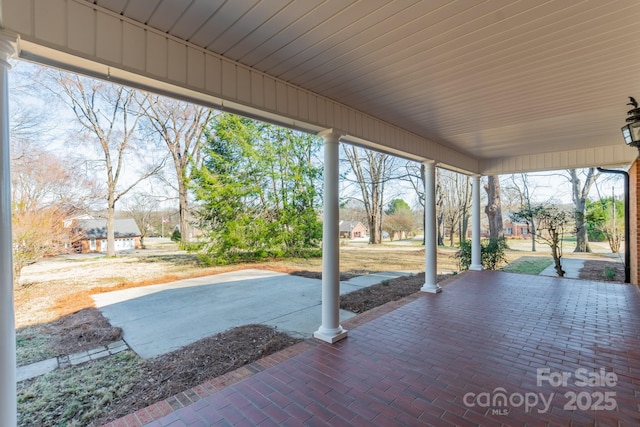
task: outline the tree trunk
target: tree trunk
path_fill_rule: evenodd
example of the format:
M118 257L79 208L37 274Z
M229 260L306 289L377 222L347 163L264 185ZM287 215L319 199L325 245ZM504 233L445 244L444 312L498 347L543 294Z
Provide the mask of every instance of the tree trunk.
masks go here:
M115 213L115 202L112 191L108 196L108 203L106 220L107 242L107 251L106 255L109 257L116 257L115 244L115 231L114 227Z
M559 233L554 229L550 229L549 231L551 235L551 239L552 243L551 246L552 254L554 261L555 269L559 277L564 277L565 273L562 267L561 262L561 254L559 248L561 235L560 237Z
M444 197L443 190L441 182L441 175L440 170L436 168L436 207L437 229L437 246L444 246L444 230L443 232L444 224ZM422 169L423 174L422 178L424 183L424 167Z
M188 198L188 190L185 181L184 177L178 174L178 182L179 204L179 218L181 237L181 241L185 243L189 243L191 239L191 232L189 211Z
M532 252L536 252L536 230L535 221L532 221L531 226L531 230L532 248Z
M574 215L576 227L576 247L574 252L591 252L591 250L588 241L587 227L586 220L586 201L583 199L579 199L575 204L575 210Z
M574 252L591 252L588 242L587 226L586 221L586 200L591 187L598 175L595 172L595 168L589 168L586 174L584 185L581 186L581 180L575 168L568 170L570 176L569 180L572 186L572 197L574 204L574 217L576 228L576 247Z
M387 178L388 171L391 166L392 159L387 155L369 150L363 150L364 158L360 157L358 148L353 146L347 147L343 145L344 152L350 164L355 176L362 195L362 201L365 207L367 214L367 220L370 232L369 239L370 244L381 244L384 187L384 182Z
M489 230L489 235L490 239L500 238L504 236L503 227L503 221L501 207L501 191L499 177L497 176L488 176L488 181L484 188L488 197L488 202L485 208L485 212L488 218Z

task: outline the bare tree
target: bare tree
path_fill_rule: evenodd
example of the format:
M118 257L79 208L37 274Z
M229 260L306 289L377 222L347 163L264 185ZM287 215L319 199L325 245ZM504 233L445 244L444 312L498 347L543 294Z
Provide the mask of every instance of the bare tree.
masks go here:
M145 248L144 239L149 235L152 230L152 222L158 207L158 202L156 197L146 194L136 194L122 201L131 216L135 221L141 233L140 245Z
M565 273L561 264L561 260L563 253L563 238L571 216L565 211L554 206L548 206L538 205L529 208L525 207L520 211L512 213L513 220L518 221L527 220L532 217L538 224L539 233L535 237L540 239L542 243L549 245L554 261L554 267L559 277L563 277Z
M369 231L369 244L380 244L382 236L382 222L384 199L385 184L389 180L396 157L366 149L361 149L352 145L343 144L344 152L353 173L361 194L366 213Z
M528 225L531 236L532 251L536 252L536 237L537 233L536 226L536 218L531 214L535 211L534 207L533 198L536 188L530 181L528 174L524 173L519 174L513 174L511 177L511 185L509 189L517 193L520 207L519 211L526 213L518 218L523 221Z
M574 205L574 217L576 229L576 247L574 252L592 252L588 242L587 223L586 219L587 213L587 197L592 186L599 176L595 168L589 168L585 171L579 171L575 169L570 169L567 171L569 175L568 179L571 184L572 192L572 198ZM582 184L582 176L584 176L584 184Z
M137 160L138 164L143 163L141 153L134 159L128 156L136 154L136 140L135 135L141 115L133 108L137 105L134 90L104 82L61 73L55 77L62 91L61 97L72 110L81 126L86 141L95 143L102 156L101 162L104 167L106 182L106 192L105 197L107 204L106 222L107 234L107 256L116 256L115 247L114 223L116 202L140 182L157 173L164 166L164 161L156 163L122 186L120 186L126 167L127 160Z
M443 190L442 181L442 173L440 168L436 168L436 187L435 191L436 195L436 212L437 234L437 246L444 246L444 209L445 195ZM424 174L424 167L422 171Z
M24 266L35 262L46 256L55 255L67 251L73 237L71 229L65 227L65 220L78 213L84 211L83 196L91 191L82 179L77 179L72 173L72 167L63 160L35 144L22 140L13 140L12 145L12 222L14 273L14 278L17 283Z
M485 212L488 217L489 229L489 235L490 239L500 238L504 236L503 229L502 207L501 200L501 190L500 181L498 176L493 175L487 177L488 179L484 187L488 197L488 201L485 207Z
M190 241L190 214L187 179L192 162L199 167L200 151L206 127L213 115L212 109L168 98L152 95L143 98L140 103L150 126L162 138L170 153L176 174L178 199L179 203L179 218L181 238L185 243Z
M471 187L471 181L469 177L455 172L444 170L440 170L440 185L441 193L443 225L449 230L449 245L454 246L454 235L458 233L460 242L466 239L471 209L471 200L472 196Z

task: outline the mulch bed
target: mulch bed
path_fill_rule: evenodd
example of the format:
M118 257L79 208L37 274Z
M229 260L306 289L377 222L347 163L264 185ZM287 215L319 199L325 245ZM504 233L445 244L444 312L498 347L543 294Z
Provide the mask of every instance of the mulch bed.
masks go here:
M579 279L601 281L607 281L624 283L625 275L624 266L621 262L590 260L586 260L584 266L581 270L579 275Z
M424 284L424 272L413 276L404 276L394 279L349 293L340 297L340 308L346 310L356 313L361 313L391 301L395 301L419 291ZM452 275L437 275L438 283Z
M97 308L86 308L72 314L64 316L55 321L45 325L42 330L52 338L51 345L56 353L60 355L67 355L96 348L121 339L122 337L122 332L121 328L111 326L109 322L101 313Z
M101 425L189 389L208 380L229 372L302 341L301 339L294 338L269 326L253 324L234 328L211 337L205 338L173 352L143 362L141 376L142 380L128 394L126 399L112 404L105 418L94 421L93 425Z

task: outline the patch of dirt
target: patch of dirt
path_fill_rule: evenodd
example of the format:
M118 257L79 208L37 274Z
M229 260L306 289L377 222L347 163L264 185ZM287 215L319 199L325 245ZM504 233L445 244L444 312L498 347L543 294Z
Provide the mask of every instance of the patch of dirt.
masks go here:
M607 281L624 283L625 276L624 265L620 262L593 260L586 260L584 266L581 270L579 275L579 279L599 281Z
M118 340L122 338L122 332L121 328L111 326L107 319L103 316L97 308L86 308L72 314L62 317L55 321L43 326L43 332L47 334L52 338L51 345L56 353L60 355L67 355L99 347Z
M235 328L201 340L173 352L144 362L141 376L144 380L136 385L128 394L125 400L111 404L109 408L105 408L105 417L92 423L96 425L101 425L189 389L206 381L231 371L288 347L301 341L271 327L263 325L252 324Z

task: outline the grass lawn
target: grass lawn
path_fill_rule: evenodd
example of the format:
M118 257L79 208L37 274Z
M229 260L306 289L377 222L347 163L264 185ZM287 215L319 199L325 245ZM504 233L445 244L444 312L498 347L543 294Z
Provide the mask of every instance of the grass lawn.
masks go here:
M545 256L521 256L500 269L506 272L537 275L550 265L553 263L553 258Z

